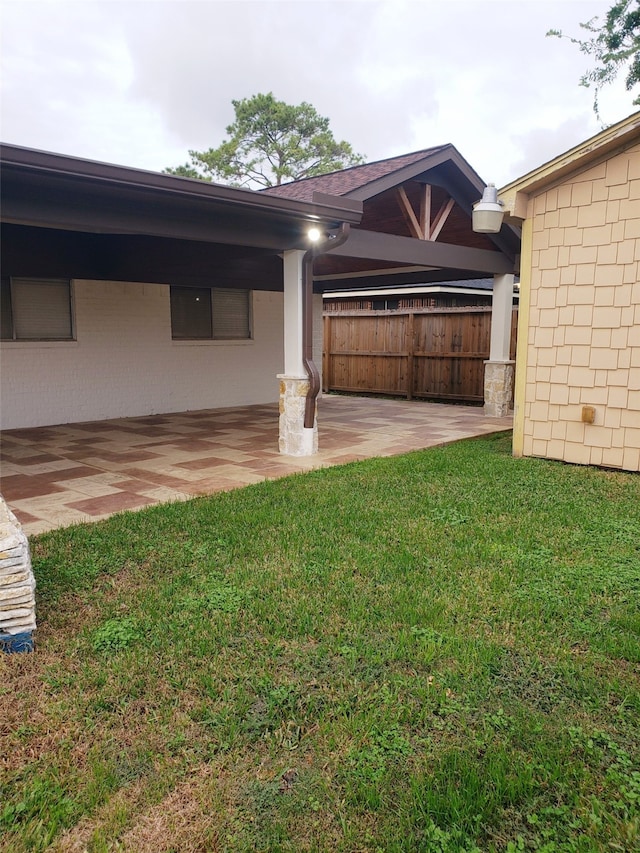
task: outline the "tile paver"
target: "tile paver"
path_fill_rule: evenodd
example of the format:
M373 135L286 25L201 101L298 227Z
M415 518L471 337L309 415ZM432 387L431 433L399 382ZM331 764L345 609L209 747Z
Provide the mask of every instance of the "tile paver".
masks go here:
M319 454L305 459L278 454L278 404L202 411L5 431L2 435L0 490L29 535L62 526L105 518L115 512L237 488L268 479L377 456L389 456L512 428L512 418L486 418L481 408L384 399L326 395L319 401Z

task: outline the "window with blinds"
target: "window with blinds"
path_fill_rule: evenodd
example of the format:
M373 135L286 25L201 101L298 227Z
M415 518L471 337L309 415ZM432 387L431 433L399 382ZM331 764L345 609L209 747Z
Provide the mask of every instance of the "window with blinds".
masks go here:
M215 288L211 291L212 295L213 339L226 340L249 339L251 336L249 302L249 291L229 288Z
M211 291L206 288L184 288L171 286L170 292L172 338L182 340L212 339Z
M176 340L242 340L251 338L250 291L244 289L222 288L196 288L171 286L170 293L172 338Z
M71 284L69 280L59 279L11 278L0 281L1 340L32 341L55 340L74 340Z

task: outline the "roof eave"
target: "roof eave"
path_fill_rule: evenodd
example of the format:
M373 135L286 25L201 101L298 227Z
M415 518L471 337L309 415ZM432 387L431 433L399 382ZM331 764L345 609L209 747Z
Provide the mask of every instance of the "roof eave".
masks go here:
M342 222L358 225L362 214L362 206L340 197L323 194L309 202L265 195L251 190L231 187L199 180L110 164L3 143L0 147L0 161L3 169L53 175L88 184L105 184L125 187L130 190L151 192L168 197L180 197L186 199L209 200L221 205L227 204L236 208L244 208L257 213L270 213L331 223Z
M346 198L356 200L365 201L387 190L397 186L446 162L455 159L457 165L463 163L473 175L473 180L478 182L479 187L484 185L480 178L467 164L453 145L449 143L438 148L423 158L372 180L344 194Z

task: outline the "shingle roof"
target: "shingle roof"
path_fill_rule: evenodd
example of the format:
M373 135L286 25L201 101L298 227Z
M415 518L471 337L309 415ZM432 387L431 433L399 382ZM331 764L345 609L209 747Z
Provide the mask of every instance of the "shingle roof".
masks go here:
M351 192L377 180L422 160L448 147L446 144L403 155L353 167L264 189L260 192L298 200L311 201L314 191L336 196L347 195Z

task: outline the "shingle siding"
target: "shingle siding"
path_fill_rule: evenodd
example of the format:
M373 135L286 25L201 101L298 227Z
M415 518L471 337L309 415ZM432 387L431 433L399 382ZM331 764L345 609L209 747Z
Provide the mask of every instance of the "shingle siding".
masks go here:
M525 391L524 453L578 463L610 466L635 471L640 470L640 289L638 265L640 258L640 145L636 145L530 199L529 214L533 218L530 329L527 357L528 370ZM582 406L595 406L595 424L581 424Z

